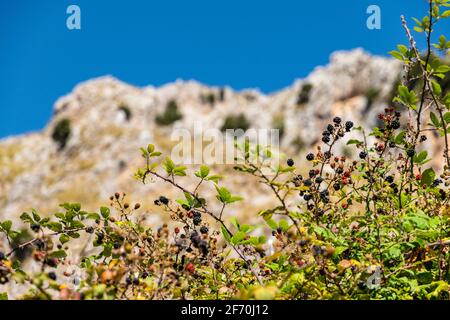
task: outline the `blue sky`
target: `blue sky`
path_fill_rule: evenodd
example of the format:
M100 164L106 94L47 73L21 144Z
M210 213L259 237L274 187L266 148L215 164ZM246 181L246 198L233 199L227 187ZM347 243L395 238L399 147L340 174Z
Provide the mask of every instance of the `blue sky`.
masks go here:
M294 79L306 76L315 66L326 64L332 51L362 47L374 54L385 55L399 43L406 43L399 19L402 12L409 19L413 16L423 16L426 9L426 0L349 0L345 1L257 0L167 0L161 1L145 0L112 1L102 0L18 0L0 2L0 137L38 130L45 126L51 116L54 101L60 96L69 93L77 83L95 77L110 74L122 80L139 86L164 84L178 79L194 79L210 85L229 85L236 89L256 87L265 92L272 92L291 84ZM66 27L66 8L71 4L77 4L81 9L82 29L69 31ZM381 30L366 29L366 9L372 3L381 7Z

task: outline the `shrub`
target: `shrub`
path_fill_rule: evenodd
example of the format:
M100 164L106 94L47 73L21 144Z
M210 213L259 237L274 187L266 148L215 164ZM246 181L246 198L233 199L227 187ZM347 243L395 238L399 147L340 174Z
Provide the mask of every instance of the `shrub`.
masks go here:
M202 103L208 104L212 106L214 106L214 105L216 101L216 97L214 93L215 92L209 92L209 93L201 95L201 99Z
M251 125L243 113L236 115L228 115L225 120L221 128L221 131L225 131L229 129L231 129L236 130L241 129L245 131L249 129Z
M300 91L298 95L297 101L297 105L300 105L308 103L309 99L310 91L311 91L313 87L312 84L308 83L304 83L306 84L303 84Z
M378 90L374 88L369 88L365 93L366 101L366 105L365 109L366 111L370 109L377 98L379 94L379 90Z
M309 164L307 174L302 176L292 159L281 165L272 166L267 160L273 156L270 148L245 142L236 145L239 163L234 168L239 174L254 176L278 202L254 214L259 220L258 225L245 224L234 216L225 219L225 212L235 212L234 204L246 200L223 186L223 177L213 174L208 166L202 165L192 171L166 157L151 144L141 149L142 167L136 170L135 177L139 182L166 184L178 192L177 199L169 199L164 194L153 200L175 223L154 229L144 224L140 203L130 204L124 193L117 192L110 197L110 205L95 212L84 211L79 203L62 203L60 212L45 219L34 209L19 216L35 237L17 246L11 245L20 235L9 221L0 222L0 229L8 252L0 252L0 283L28 284L29 288L23 299L48 299L58 296L64 299L243 299L450 299L450 207L448 202L450 175L447 126L449 122L450 99L435 82L434 75L447 73L450 68L430 66L425 59L421 75L423 83L420 97L406 86L407 78L399 86L395 101L409 110L403 113L390 106L377 116L382 124L369 132L350 121L335 117L324 128L321 145L305 156ZM444 145L443 164L438 173L428 164L429 158L421 133L431 129L439 132ZM91 244L96 250L83 256L81 262L75 265L66 248L83 233L92 234ZM33 247L33 258L41 267L28 271L13 256L14 252ZM57 276L54 271L58 266L79 268L83 276L77 288L67 287L71 275ZM399 51L391 53L409 67L410 56L420 60L417 48L399 47ZM359 155L353 159L337 154L334 147L342 140ZM416 27L430 37L432 24L440 10L430 10L428 24L419 23ZM185 175L197 180L192 189L183 184ZM422 113L425 104L430 113L429 122ZM401 121L411 125L401 130ZM346 136L353 131L351 140Z
M59 121L54 128L52 135L52 139L58 144L60 150L64 149L66 145L71 134L71 124L70 120L65 118Z
M178 110L178 106L176 102L177 101L172 100L167 103L165 110L162 114L156 116L155 120L157 124L164 126L167 126L172 124L177 121L182 119L182 115Z

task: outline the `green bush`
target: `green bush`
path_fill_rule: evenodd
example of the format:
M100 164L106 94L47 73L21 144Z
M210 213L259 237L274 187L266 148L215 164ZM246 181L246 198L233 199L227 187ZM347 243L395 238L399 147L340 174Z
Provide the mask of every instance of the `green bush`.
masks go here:
M235 130L241 129L245 131L249 129L251 125L249 121L247 119L243 113L236 115L228 115L225 120L221 128L221 131L225 132L225 131L230 129Z
M58 145L60 150L64 149L66 145L71 134L71 124L70 120L65 118L65 119L60 120L55 126L53 130L52 137L52 138Z
M182 114L178 111L178 106L176 102L177 101L172 100L167 103L165 110L162 114L156 116L155 120L157 124L164 126L167 126L172 124L177 121L182 119L183 118Z
M306 84L303 84L301 89L298 95L297 101L297 105L300 105L308 103L310 94L310 90L311 91L313 87L312 84L308 83L304 83Z

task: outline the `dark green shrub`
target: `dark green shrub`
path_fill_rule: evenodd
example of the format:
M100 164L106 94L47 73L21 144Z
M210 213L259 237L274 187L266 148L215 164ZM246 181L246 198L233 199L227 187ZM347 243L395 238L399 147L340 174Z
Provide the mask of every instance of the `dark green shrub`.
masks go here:
M52 139L58 144L60 150L64 149L71 134L71 123L69 119L65 118L58 122L54 128L52 135Z
M299 93L297 100L297 105L301 105L307 103L309 100L310 91L311 91L313 87L312 84L308 83L304 83Z
M214 105L216 101L216 96L214 92L210 92L202 94L201 94L200 98L202 102L202 103L212 105L210 106L214 106Z
M155 120L157 124L164 126L167 126L172 124L177 121L182 119L182 115L178 110L178 106L176 102L177 101L172 100L167 103L165 111L161 114L156 116Z
M240 129L244 130L245 131L249 129L250 128L250 124L244 114L241 114L237 115L231 115L227 116L221 128L221 130L225 132L226 130L231 129L235 130Z
M365 110L369 110L372 106L374 101L375 101L379 94L379 90L378 90L374 88L369 88L365 93L366 101L366 105Z

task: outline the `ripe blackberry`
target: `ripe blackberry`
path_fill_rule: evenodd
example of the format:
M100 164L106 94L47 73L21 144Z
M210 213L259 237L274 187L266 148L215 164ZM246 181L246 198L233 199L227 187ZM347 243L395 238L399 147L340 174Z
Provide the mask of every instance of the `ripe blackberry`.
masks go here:
M202 216L200 212L196 211L192 211L194 212L192 213L194 218L197 217L201 219Z
M325 151L324 154L324 158L327 159L331 158L332 155L330 151Z
M389 143L389 147L391 148L395 148L396 146L395 142L391 141Z
M421 135L420 137L420 141L423 142L427 140L427 137L425 135Z
M389 183L392 184L394 180L393 176L387 176L385 180Z
M295 164L294 163L293 159L288 159L287 161L287 165L290 167L291 167Z
M327 131L330 131L328 132L333 133L335 129L333 125L332 124L328 124L327 127Z
M164 196L160 196L159 201L165 205L168 205L169 201L169 199Z
M365 159L367 157L367 153L365 151L361 151L359 154L359 156L361 159Z
M441 179L436 179L432 182L431 186L434 187L436 187L443 182L442 181Z
M329 143L331 139L330 138L329 136L324 136L323 135L322 140L324 143Z
M90 234L92 234L94 232L94 228L91 226L90 226L86 228L85 231Z
M135 285L139 285L140 282L138 278L134 278L133 280L133 284Z
M340 124L342 120L340 117L335 117L333 120L334 123L336 124Z
M315 182L319 184L323 182L324 179L320 176L316 178Z
M30 224L32 225L30 226L33 231L37 233L40 229L40 224L38 223L32 223L34 224Z
M6 259L6 255L2 252L0 252L0 261L5 260Z
M330 136L331 134L331 132L326 130L327 131L323 131L322 134L324 136Z
M126 279L126 283L127 285L131 285L133 281L134 280L130 277L127 277Z
M305 194L303 197L305 201L308 201L312 199L312 198L311 194Z
M352 121L348 121L345 123L345 127L347 132L351 130L354 125Z
M399 129L400 127L400 122L398 120L394 120L391 124L391 126L395 131L395 129Z
M208 227L204 226L203 225L200 229L200 232L203 234L207 234L209 230Z
M57 278L56 274L53 272L49 272L48 275L49 278L55 281Z
M307 154L306 158L309 162L310 161L314 160L314 154L310 153L308 154Z
M412 148L411 148L407 150L407 156L409 157L413 157L415 154L415 150Z
M333 188L337 191L341 189L341 184L338 182L336 182L333 186Z
M316 175L316 170L312 169L309 171L309 177L312 178Z
M195 217L194 216L193 221L194 225L198 225L197 226L201 224L202 220L201 217L197 217L199 216Z
M121 246L122 245L118 242L114 242L113 246L115 250L116 249L119 249Z
M304 181L304 185L309 187L310 186L312 185L312 181L309 179L308 179Z

